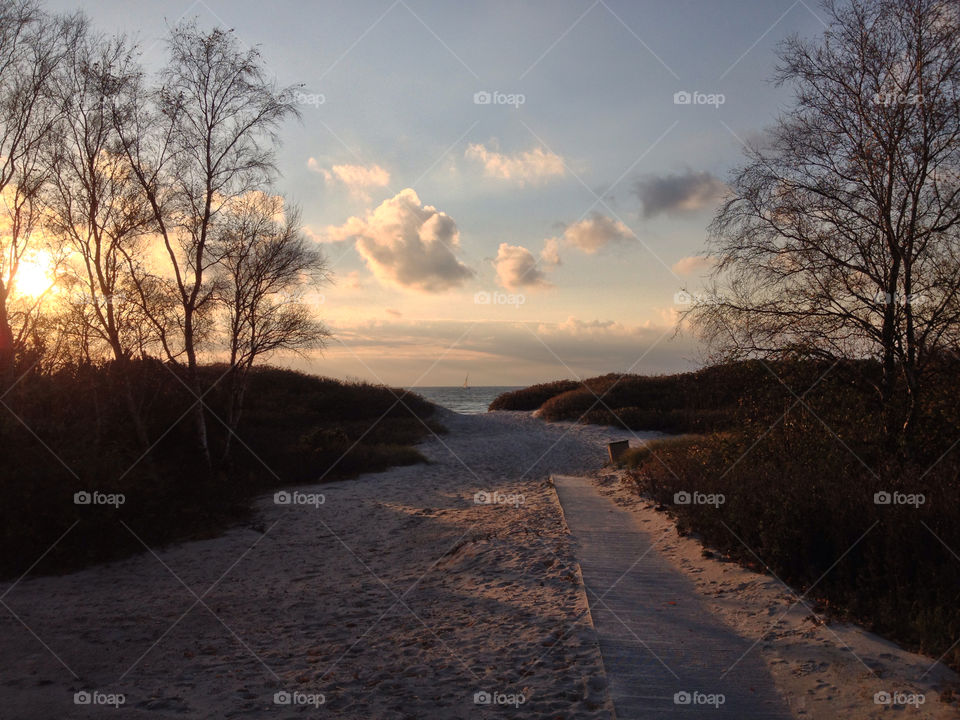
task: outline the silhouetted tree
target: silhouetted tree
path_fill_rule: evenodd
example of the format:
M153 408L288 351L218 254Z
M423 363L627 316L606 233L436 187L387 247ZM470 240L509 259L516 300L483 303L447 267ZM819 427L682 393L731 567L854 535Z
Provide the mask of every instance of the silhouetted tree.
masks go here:
M40 193L46 180L47 167L41 159L60 109L52 98L51 77L65 55L66 38L75 19L47 16L34 0L3 0L0 4L0 373L8 372L31 332L39 307L39 299L17 298L15 293L16 277L22 261L38 248L37 230L40 217Z
M160 272L141 275L136 280L141 289L150 288L155 296L167 295L167 301L149 302L145 291L140 295L167 358L185 369L186 380L198 396L203 393L197 373L198 353L211 330L215 294L210 273L220 260L210 245L224 207L244 194L265 187L273 175L277 129L284 118L296 114L291 91L280 89L268 78L258 51L242 47L232 32L216 29L204 33L189 22L173 29L168 42L170 59L162 74L162 86L152 94L152 105L143 104L137 113L117 119L125 151L151 210L155 230L162 242L167 266ZM203 405L198 403L195 417L199 444L208 464L211 460Z
M120 145L113 121L115 113L136 100L129 90L139 70L132 47L122 38L98 37L85 22L71 41L69 52L54 80L62 111L49 152L50 169L47 198L47 227L50 233L64 239L72 252L73 291L83 308L85 319L119 362L130 357L136 347L142 317L137 304L126 300L133 295L126 258L136 258L144 252L146 232L152 228L150 213Z
M830 358L875 357L882 363L883 377L877 389L886 411L885 430L893 442L913 428L929 364L938 351L960 343L960 5L942 0L830 0L824 4L831 24L819 43L790 39L782 50L777 80L795 87L795 104L748 152L748 162L732 178L731 195L712 223L709 250L718 260L711 290L688 315L724 357L769 356L795 349ZM896 396L898 387L906 388L902 403Z
M134 92L140 71L133 47L122 37L108 38L95 33L85 19L73 25L67 55L52 79L61 110L48 153L50 172L45 195L48 232L64 241L70 250L69 273L72 311L66 317L82 325L73 334L84 339L88 356L91 336L107 346L121 375L121 386L140 444L148 448L149 440L140 409L133 394L129 372L129 359L141 343L144 314L135 297L131 266L139 265L146 245L145 235L152 227L148 207L125 154L121 151L114 118L132 113L138 99Z
M220 258L216 274L217 299L225 316L226 336L229 349L228 402L227 414L228 434L224 456L230 445L230 438L240 419L250 371L256 361L275 351L322 347L329 332L304 302L304 291L327 279L327 264L325 258L301 232L298 208L285 207L283 197L254 191L238 199L226 209L213 242L214 254Z

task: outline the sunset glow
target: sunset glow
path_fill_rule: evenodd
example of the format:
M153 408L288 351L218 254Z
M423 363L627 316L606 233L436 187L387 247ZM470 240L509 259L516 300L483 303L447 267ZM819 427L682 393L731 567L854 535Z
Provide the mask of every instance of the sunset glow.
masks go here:
M13 284L15 294L20 296L34 299L38 298L51 289L55 283L54 263L48 252L39 252L32 256L21 260L16 272Z

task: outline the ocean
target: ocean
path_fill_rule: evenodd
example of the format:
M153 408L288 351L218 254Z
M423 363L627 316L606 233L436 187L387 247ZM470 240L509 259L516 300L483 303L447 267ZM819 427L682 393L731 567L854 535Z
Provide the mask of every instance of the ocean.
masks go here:
M500 394L520 388L516 386L489 386L467 387L449 386L447 387L425 387L407 388L435 404L462 414L476 414L485 413L490 403Z

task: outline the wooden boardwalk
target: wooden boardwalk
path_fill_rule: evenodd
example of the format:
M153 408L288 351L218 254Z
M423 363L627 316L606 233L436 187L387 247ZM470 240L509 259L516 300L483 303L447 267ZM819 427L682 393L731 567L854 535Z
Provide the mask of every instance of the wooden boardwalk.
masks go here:
M632 513L599 494L587 477L553 476L568 527L574 538L618 720L659 720L663 718L754 718L786 720L793 716L776 690L758 649L715 617L702 603L692 583L669 563L634 519Z

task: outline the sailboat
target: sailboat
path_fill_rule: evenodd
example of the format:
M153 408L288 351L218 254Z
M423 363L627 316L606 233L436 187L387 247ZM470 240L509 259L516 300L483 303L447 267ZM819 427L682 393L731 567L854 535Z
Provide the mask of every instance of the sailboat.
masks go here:
M463 386L464 390L469 388L468 380L469 382L469 373L468 373L465 378Z

